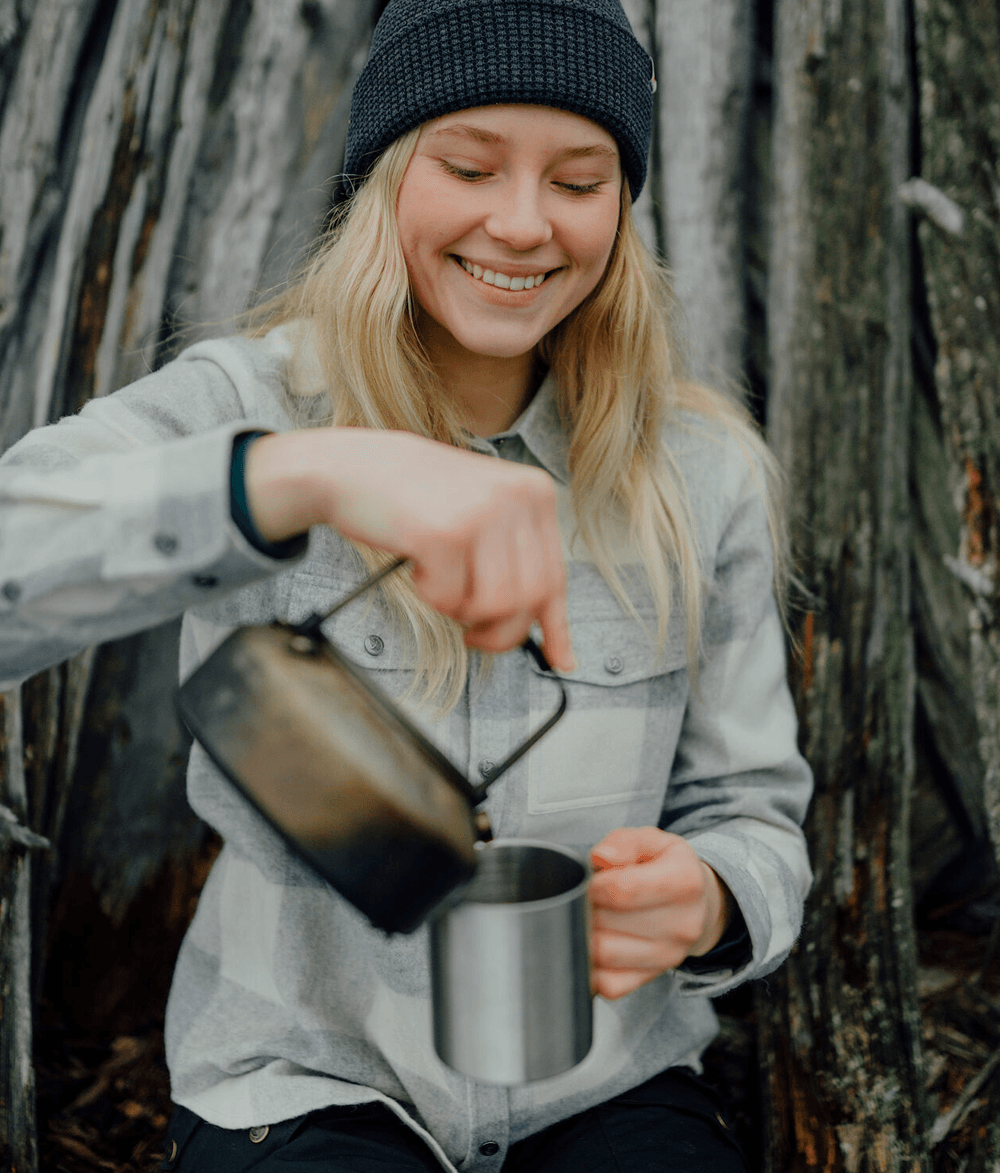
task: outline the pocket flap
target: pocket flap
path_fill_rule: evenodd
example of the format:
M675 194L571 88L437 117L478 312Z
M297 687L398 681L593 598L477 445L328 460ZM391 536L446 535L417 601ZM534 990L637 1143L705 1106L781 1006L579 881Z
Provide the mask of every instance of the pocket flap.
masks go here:
M570 627L577 668L574 672L561 674L563 679L605 687L617 687L669 673L684 667L687 661L682 622L675 619L665 647L661 650L656 647L655 625L651 621L648 626L622 616L612 619L572 621ZM532 670L540 674L540 670L532 660Z
M375 590L352 601L325 621L322 626L323 633L345 657L363 668L382 670L413 669L416 664L416 648L409 632L392 622L387 609ZM311 614L326 612L355 588L357 583L300 570L295 575L289 606L289 620L293 623L304 622Z

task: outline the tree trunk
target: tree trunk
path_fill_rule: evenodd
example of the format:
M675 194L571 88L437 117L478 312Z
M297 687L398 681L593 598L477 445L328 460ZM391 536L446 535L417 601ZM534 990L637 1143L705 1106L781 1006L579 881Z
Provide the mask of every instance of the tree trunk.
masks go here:
M795 518L800 571L811 598L801 624L802 663L795 683L806 753L815 770L817 790L808 825L816 876L802 941L757 1001L768 1084L764 1122L770 1131L768 1170L896 1170L907 1173L928 1169L907 834L912 779L915 676L910 609L908 459L911 418L909 228L896 190L910 172L910 89L904 0L843 0L835 5L778 0L775 11L774 198L768 315L770 330L769 437L796 487Z
M995 4L980 0L959 4L946 0L917 0L917 40L921 87L921 177L906 185L903 197L925 215L918 229L935 347L936 408L949 461L949 502L958 506L952 521L961 523L959 539L947 552L947 566L965 596L964 610L971 640L971 690L979 732L979 749L984 765L985 807L994 849L1000 853L1000 634L996 612L999 531L997 497L1000 480L1000 12Z
M682 331L692 375L697 379L742 394L746 343L744 236L749 106L753 65L753 6L751 0L656 0L658 132L657 141L659 168L656 194L660 206L661 242L683 309Z
M27 793L22 762L20 712L16 693L0 696L0 832L0 1166L14 1171L35 1170L37 1163L32 1045L30 976L31 970L30 875L27 853L31 848L31 838L26 835Z
M51 421L136 378L161 360L176 324L195 320L215 333L258 292L285 279L322 222L342 155L348 97L370 30L370 0L38 0L33 5L0 0L0 448L6 448L30 427ZM46 916L52 911L58 956L68 961L62 1012L120 1031L160 1007L190 900L207 860L204 830L186 806L181 782L186 743L168 703L176 681L177 628L172 624L79 656L2 698L5 728L0 770L0 1165L19 1173L37 1169L31 1059L31 991L41 986ZM155 968L93 956L115 924L130 924L132 959L157 957ZM46 854L27 826L53 840Z

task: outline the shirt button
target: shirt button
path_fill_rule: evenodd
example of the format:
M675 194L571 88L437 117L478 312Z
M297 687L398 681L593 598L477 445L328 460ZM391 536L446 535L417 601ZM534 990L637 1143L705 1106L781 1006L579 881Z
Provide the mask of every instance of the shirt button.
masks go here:
M609 674L616 675L621 673L624 667L624 663L621 657L614 655L610 655L605 658L604 665L605 669Z
M478 771L480 775L484 780L490 777L496 768L496 762L487 758L483 758L478 764Z
M269 1133L269 1126L252 1127L249 1131L249 1138L252 1144L259 1144L266 1138Z
M365 638L364 645L365 651L372 656L377 656L381 655L384 649L384 641L376 634L370 634Z
M3 596L8 602L13 603L17 602L21 595L22 589L19 583L13 580L5 582L0 590Z
M164 532L156 534L153 540L155 548L161 553L165 555L173 554L177 550L179 543L178 539L175 535Z
M479 1146L479 1152L485 1156L492 1156L497 1154L500 1148L499 1144L495 1142L485 1142Z

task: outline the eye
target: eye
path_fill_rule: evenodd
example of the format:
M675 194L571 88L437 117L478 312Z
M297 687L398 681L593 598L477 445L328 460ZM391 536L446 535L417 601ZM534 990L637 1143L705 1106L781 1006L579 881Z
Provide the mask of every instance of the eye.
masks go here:
M460 167L445 160L441 160L442 166L447 173L467 181L474 181L486 176L488 172L467 168Z
M575 195L584 195L596 193L603 185L605 181L597 181L589 184L577 184L565 182L558 182L557 186L569 193Z

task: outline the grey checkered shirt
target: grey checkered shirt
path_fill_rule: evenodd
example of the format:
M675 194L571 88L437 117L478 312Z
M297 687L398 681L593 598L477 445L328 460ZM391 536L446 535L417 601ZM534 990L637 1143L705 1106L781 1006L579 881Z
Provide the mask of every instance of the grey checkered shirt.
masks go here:
M664 437L687 478L708 582L699 696L689 688L683 621L677 615L664 655L650 639L652 600L637 578L630 589L643 623L627 618L573 534L564 434L547 381L509 432L478 444L481 451L546 469L557 483L567 559L569 615L578 668L567 680L571 707L562 722L493 787L487 805L496 834L557 841L585 852L614 827L658 824L684 836L733 891L749 929L753 959L737 973L665 974L621 1000L596 1000L596 1042L588 1059L564 1076L510 1089L472 1083L441 1065L431 1044L426 935L385 937L305 869L196 746L188 771L189 802L225 839L180 952L167 1014L167 1048L173 1099L216 1125L236 1129L272 1123L330 1105L382 1099L424 1137L446 1169L498 1171L512 1142L638 1084L671 1064L695 1065L718 1027L708 998L777 967L795 940L811 875L800 826L810 792L811 773L797 750L795 716L785 677L783 634L771 590L771 552L757 469L732 441L693 419L675 420ZM331 605L359 580L357 562L335 531L316 527L301 558L273 560L247 543L230 519L229 470L233 437L248 428L289 429L288 391L321 399L307 340L292 324L260 340L232 339L198 344L160 371L19 442L0 460L0 687L8 687L82 648L184 613L181 672L185 675L237 625L301 618ZM552 687L520 652L511 652L440 722L410 705L410 715L469 777L503 758L553 707ZM390 693L400 697L412 677L413 648L377 602L362 598L329 620L327 634Z

